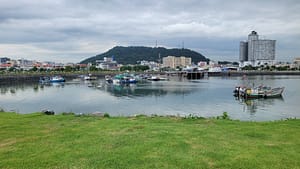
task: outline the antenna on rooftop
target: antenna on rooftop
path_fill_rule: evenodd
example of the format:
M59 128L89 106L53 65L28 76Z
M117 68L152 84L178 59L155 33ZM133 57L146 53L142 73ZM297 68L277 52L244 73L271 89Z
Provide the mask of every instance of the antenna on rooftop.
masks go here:
M160 51L158 55L159 59L158 60L159 64L161 64L161 56Z

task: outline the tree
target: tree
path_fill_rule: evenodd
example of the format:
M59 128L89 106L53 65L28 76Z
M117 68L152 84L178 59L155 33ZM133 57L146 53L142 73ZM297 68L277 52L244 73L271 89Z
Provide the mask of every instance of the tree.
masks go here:
M132 69L132 67L127 65L128 66L122 66L120 69L120 71L127 71L125 70L131 71Z
M65 70L66 72L70 72L74 69L70 66L65 66Z
M34 71L34 72L38 70L36 66L35 66L30 70L33 71Z
M89 71L97 71L99 69L95 68L97 67L93 65L89 67Z

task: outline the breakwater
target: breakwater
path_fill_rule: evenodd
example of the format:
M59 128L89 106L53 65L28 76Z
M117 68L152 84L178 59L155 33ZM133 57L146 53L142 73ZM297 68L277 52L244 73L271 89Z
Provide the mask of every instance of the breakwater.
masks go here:
M66 79L72 79L78 77L78 74L7 74L5 75L0 75L0 85L5 84L13 84L17 83L32 82L38 82L40 78L40 77L45 76L50 76L61 75Z
M228 71L226 72L206 72L208 76L245 76L243 75L250 76L267 75L300 75L300 71Z
M74 73L53 73L49 74L45 73L37 74L36 73L32 74L4 74L0 75L0 85L3 84L11 84L23 82L38 82L40 77L45 76L51 76L60 75L64 77L65 79L70 80L68 79L73 79L81 75L85 75L88 73L76 72ZM245 76L270 75L300 75L300 71L229 71L225 72L202 72L199 74L190 74L190 79L198 79L198 77L202 78L204 76L209 76L207 77L214 76ZM114 75L119 73L121 72L92 72L93 76L102 77L109 74L110 75ZM169 75L171 74L160 72L152 72L149 74L165 74ZM181 72L176 74L181 75L187 77L187 74Z

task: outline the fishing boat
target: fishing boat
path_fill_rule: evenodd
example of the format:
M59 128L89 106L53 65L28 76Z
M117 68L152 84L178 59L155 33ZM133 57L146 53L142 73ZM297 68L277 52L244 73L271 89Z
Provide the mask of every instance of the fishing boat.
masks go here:
M85 81L86 80L96 80L98 78L96 76L92 76L92 74L89 74L83 77Z
M242 97L246 99L255 98L272 98L281 97L284 90L284 87L278 87L274 88L267 86L260 86L251 88L249 87L239 86L235 88L234 92L234 96L238 97Z
M61 82L65 82L65 79L61 76L55 76L51 77L43 76L45 77L40 77L39 82L40 83L46 84L47 83L52 83Z
M119 74L115 76L114 77L112 80L113 84L128 84L137 83L137 81L134 77L127 74Z
M153 81L166 81L170 79L158 76L152 76L148 78L148 80Z
M113 79L110 75L106 75L105 77L105 81L108 83L113 83Z
M273 88L269 90L265 91L264 95L262 95L266 98L270 98L281 97L284 90L284 87L276 87L278 88Z
M65 79L61 76L54 76L50 78L50 82L52 83L59 82L65 82Z

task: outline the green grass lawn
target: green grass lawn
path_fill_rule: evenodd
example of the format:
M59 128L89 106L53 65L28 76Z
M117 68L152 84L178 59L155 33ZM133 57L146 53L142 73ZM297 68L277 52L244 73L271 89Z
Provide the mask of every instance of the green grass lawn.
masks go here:
M251 169L264 168L272 169L277 168L300 168L300 120L293 120L270 122L243 122L227 120L207 119L187 119L171 117L125 117L109 118L86 116L62 115L49 116L38 113L25 115L21 115L13 113L0 113L0 168L26 168L30 169L41 168L145 168L231 168L247 168Z

